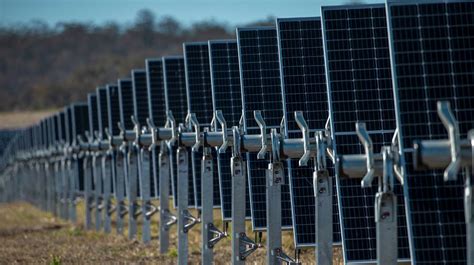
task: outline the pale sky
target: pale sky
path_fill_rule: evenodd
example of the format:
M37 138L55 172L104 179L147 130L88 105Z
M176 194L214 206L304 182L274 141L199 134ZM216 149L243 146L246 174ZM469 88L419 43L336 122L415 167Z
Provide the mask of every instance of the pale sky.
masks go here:
M186 25L205 19L214 19L220 22L227 22L233 25L246 23L265 18L269 16L282 17L313 16L320 16L320 5L335 5L348 3L350 0L244 0L0 0L0 25L9 25L28 22L34 19L41 19L53 25L58 22L71 21L101 23L109 21L115 21L121 23L132 23L138 10L145 8L150 9L158 16L171 15ZM371 0L365 2L377 2Z

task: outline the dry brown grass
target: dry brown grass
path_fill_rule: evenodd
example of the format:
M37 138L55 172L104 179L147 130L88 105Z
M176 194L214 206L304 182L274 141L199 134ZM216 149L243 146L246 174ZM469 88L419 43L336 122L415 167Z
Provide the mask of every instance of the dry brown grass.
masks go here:
M58 219L47 213L41 212L27 203L15 203L13 204L0 204L0 264L55 264L114 264L118 263L147 264L175 264L177 251L176 226L172 228L169 253L160 256L158 249L158 215L153 217L152 235L153 240L149 245L145 245L138 240L128 241L125 236L116 234L115 230L110 234L105 234L101 232L83 230L83 204L78 204L78 224L72 224ZM189 232L189 264L200 264L200 229L199 224ZM215 264L230 264L230 239L223 239L215 248ZM266 252L264 248L258 250L248 258L247 264L264 264ZM286 231L283 236L284 248L287 253L293 253L292 234ZM314 264L314 254L313 249L307 249L302 252L301 257L303 264ZM334 264L342 264L340 248L334 248ZM222 227L222 223L216 210L215 215L216 226ZM248 234L253 235L248 226ZM140 232L137 238L140 238Z
M24 111L4 112L0 112L0 129L12 129L23 128L35 123L39 121L43 118L55 112L55 110L46 110L42 111Z

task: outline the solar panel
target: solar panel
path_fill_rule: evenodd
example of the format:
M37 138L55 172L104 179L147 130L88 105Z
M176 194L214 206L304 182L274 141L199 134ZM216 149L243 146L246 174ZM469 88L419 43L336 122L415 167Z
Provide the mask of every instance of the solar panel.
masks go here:
M186 89L185 68L184 57L163 57L163 67L166 107L166 111L171 111L177 124L184 123L187 113L187 100ZM171 146L170 159L172 168L171 173L172 190L174 199L174 207L177 208L177 166L175 156L177 150L176 145ZM188 189L189 187L188 206L195 206L194 187L194 183L193 178L189 178ZM192 172L192 165L190 162L189 165L188 172ZM191 161L190 157L188 161Z
M132 82L131 79L120 79L118 83L119 85L120 120L123 127L127 130L132 130L134 126L131 117L134 113L133 90Z
M213 107L213 111L221 110L224 117L227 123L228 128L238 125L242 112L240 81L237 44L236 40L224 40L220 41L209 41L209 47L210 69L212 89ZM219 178L221 202L221 212L223 220L231 221L232 215L232 178L230 160L232 156L232 151L229 147L224 154L217 153L217 162ZM249 195L247 182L246 203L247 201L246 216L251 217Z
M47 119L48 138L48 147L51 147L54 143L55 136L54 133L54 128L53 124L54 120L54 116L49 116Z
M59 136L62 141L66 142L66 111L64 110L59 113Z
M417 264L466 264L466 235L463 198L464 178L460 175L456 181L444 182L442 170L418 171L413 170L413 141L424 139L444 139L448 137L445 129L436 112L436 101L449 101L459 125L461 137L465 138L469 129L473 128L474 106L474 82L472 70L474 66L474 22L474 2L449 1L443 2L427 1L399 2L389 1L387 5L391 51L393 81L396 100L396 115L400 138L399 145L402 152L402 170L405 181L405 197L408 201L407 206L409 215L407 219L410 230L411 250L413 254L412 261Z
M46 132L45 123L45 119L42 119L39 124L39 128L40 134L39 133L40 141L40 145L42 149L44 149L46 145L46 135L45 130Z
M120 121L119 90L118 85L114 84L112 85L107 85L107 105L108 119L107 126L109 133L113 136L120 135L120 130L118 126L118 122ZM122 158L117 159L117 152L115 151L118 149L113 149L114 151L111 155L109 160L111 168L112 179L112 183L111 192L115 194L117 188L116 183L117 185L117 167L121 171L123 167L122 162ZM117 160L121 160L117 163Z
M107 126L111 135L118 135L120 134L120 130L118 126L118 124L120 121L120 114L119 93L119 89L117 85L108 85L107 88L107 101L108 119Z
M73 128L72 132L73 138L73 142L77 144L77 136L81 136L85 139L85 134L88 129L88 123L89 125L88 116L88 105L84 103L77 103L72 106L73 111L72 112L72 116L73 122L72 120ZM77 170L78 178L75 184L79 191L84 191L84 168L82 167L83 161L83 157L77 156L77 166L72 170Z
M210 76L209 57L209 50L207 42L196 42L192 43L183 43L186 80L186 90L188 98L188 113L195 113L197 119L200 124L201 128L206 127L210 128L210 123L213 117L212 92ZM197 207L201 207L201 162L203 154L201 149L196 152L192 152L192 158L195 195L197 204ZM212 153L214 161L213 202L213 206L220 206L220 202L219 179L217 165L217 155L216 150L212 147Z
M149 114L148 103L147 79L146 71L144 70L132 70L131 76L132 76L133 91L134 109L134 116L138 121L141 127L147 125L146 120Z
M163 70L163 64L161 59L147 59L146 62L147 79L148 89L149 118L157 126L164 126L166 122L166 111ZM151 159L154 159L153 163L150 163L152 175L152 181L151 185L152 189L152 197L157 197L159 194L159 162L159 145L153 151Z
M134 116L137 120L141 128L148 125L147 124L146 120L149 114L148 98L148 94L147 75L145 70L132 70L131 74L132 78L133 89L134 111ZM143 159L141 162L141 168L147 171L143 171L144 175L149 176L150 171L150 164L148 159ZM141 181L143 177L139 175L138 178L137 193L140 198L141 194L140 190L142 186Z
M88 105L84 103L80 103L78 104L74 104L73 107L73 137L74 135L73 141L77 141L77 137L80 136L85 137L85 133L88 129L89 124L88 113Z
M60 127L59 129L60 122L60 118L58 113L56 113L55 115L54 113L53 119L54 137L54 142L55 144L59 144L60 138Z
M280 80L280 70L276 29L272 27L259 27L257 28L237 28L237 33L241 90L243 102L244 129L247 134L259 134L260 130L254 118L253 112L257 110L261 110L264 119L268 128L279 128L280 123L283 116L281 91ZM253 228L256 230L262 230L266 228L266 169L270 160L257 160L257 154L253 153L247 154L248 168L248 177L250 184L250 194ZM291 215L291 207L288 182L286 181L282 188L282 227L290 228L292 224Z
M165 96L163 74L163 64L161 59L146 59L146 66L147 76L148 92L149 96L148 97L149 110L151 110L149 114L150 118L156 126L163 126L166 122L166 109Z
M390 145L396 127L390 69L390 63L385 12L384 4L376 5L343 6L333 7L322 7L323 35L326 64L326 70L329 99L329 110L331 117L331 133L333 141L334 155L364 153L363 147L360 143L355 131L355 121L366 122L368 131L372 139L375 152L379 152L384 145ZM361 188L361 179L348 179L338 175L336 180L337 184L344 253L346 262L371 261L376 259L376 234L374 214L375 195L377 191L377 183L370 188ZM409 258L404 202L400 185L396 183L395 192L398 196L398 258L403 259Z
M294 119L294 111L302 111L308 125L310 129L323 129L329 116L328 110L327 93L321 26L321 21L319 17L299 18L277 19L278 40L281 69L281 79L283 98L283 107L286 124L286 133L290 138L303 137ZM298 165L298 159L291 159L287 164L289 174L294 236L295 246L315 246L315 201L312 175L314 170L313 160L308 161L308 166L303 167ZM337 201L337 193L334 181L333 196L333 242L340 242L340 230ZM328 170L333 176L334 170L332 163L328 161Z
M72 128L73 130L72 121L72 105L65 107L65 140L68 145L72 145Z
M88 101L89 121L89 130L91 134L92 136L96 130L97 132L98 130L98 121L97 102L97 97L95 93L89 93L88 96Z
M134 111L133 92L133 88L131 79L119 79L118 84L120 116L120 120L121 126L123 126L125 130L132 130L134 126L131 117L133 115ZM128 189L129 180L129 176L128 169L129 171L129 166L125 160L129 161L128 160L128 156L121 156L116 160L117 164L117 170L118 174L124 174L123 179L125 183L123 185L124 196L128 198L129 187ZM120 170L121 167L124 170Z
M108 125L108 119L107 98L107 88L105 87L99 87L101 88L97 88L97 100L98 122L98 130L100 134L102 139L106 139L107 135L106 135L105 131Z

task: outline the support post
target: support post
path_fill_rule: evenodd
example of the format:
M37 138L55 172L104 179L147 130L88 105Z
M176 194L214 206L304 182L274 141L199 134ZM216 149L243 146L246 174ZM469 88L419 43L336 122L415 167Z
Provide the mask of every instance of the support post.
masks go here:
M76 184L78 180L78 170L77 166L78 163L76 158L72 157L68 162L68 169L69 175L68 173L69 183L69 220L74 223L77 221L76 210Z
M104 183L103 184L103 201L104 223L104 233L111 233L111 197L112 177L112 173L111 169L112 161L112 154L104 153L102 160L102 174Z
M333 189L333 178L329 176L326 163L327 159L326 154L327 144L324 131L320 131L315 134L316 146L316 156L314 160L315 166L313 176L313 182L315 201L315 210L316 252L316 258L317 264L324 265L332 265L333 261Z
M149 209L151 208L150 187L150 178L151 174L150 169L150 158L151 152L145 148L141 148L138 153L139 157L138 158L138 169L141 187L140 186L142 201L143 225L142 228L142 237L143 243L148 244L151 240L151 216L153 215L148 215Z
M232 255L232 265L241 265L245 264L245 260L246 256L240 254L246 250L245 244L242 249L241 241L245 234L245 209L246 211L245 196L246 192L245 187L245 174L246 170L245 165L240 155L233 155L231 159L232 183Z
M398 257L397 216L397 199L395 194L392 190L394 177L393 174L393 159L391 153L390 147L382 147L383 165L383 174L382 178L379 178L379 192L377 192L375 200L375 214L377 245L377 261L379 265L391 264L396 265Z
M332 265L333 255L333 217L332 206L333 208L332 199L332 179L329 175L327 170L323 169L318 170L316 169L313 174L315 201L316 223L316 256L317 264L324 265Z
M56 160L54 164L54 168L55 186L55 202L56 216L62 218L62 196L61 198L62 192L62 181L60 167L61 169L61 160ZM23 196L23 192L24 191L20 190L20 196ZM27 172L31 169L28 167ZM18 188L22 189L22 186Z
M186 147L180 146L177 150L177 167L178 195L178 259L178 265L187 265L188 261L188 238L186 226L187 222L188 206L188 180L189 176L188 167L188 152Z
M100 231L100 230L102 226L102 218L101 214L103 206L102 205L102 172L101 168L99 164L100 158L100 154L95 154L93 157L94 176L95 188L95 227L96 231Z
M53 212L52 201L52 186L53 188L52 182L52 177L51 173L50 166L49 158L45 158L45 174L46 184L47 186L45 187L46 191L46 205L47 211L52 213Z
M469 170L465 169L466 175L466 184L464 194L464 201L466 224L466 236L467 260L467 264L473 264L474 260L474 194L473 196L474 189L471 183L473 176L474 169L472 171L474 164L474 160L469 173ZM472 145L474 147L474 133L472 133L471 137ZM473 158L474 156L474 148L473 150Z
M137 198L137 191L138 169L137 160L138 152L134 146L129 146L128 161L128 177L129 175L128 182L129 180L128 187L129 219L128 224L128 238L131 239L135 238L137 231L137 213L138 209Z
M117 154L115 167L116 177L116 189L115 194L117 202L117 209L116 228L118 234L123 234L123 218L127 211L126 206L124 201L125 193L125 172L126 168L124 166L124 162L127 158L124 152L119 151Z
M64 157L61 161L61 169L60 176L62 180L61 182L62 186L61 188L62 192L61 197L62 218L65 220L69 219L68 218L68 202L69 186L68 181L69 173L67 170L68 159Z
M201 163L201 185L202 189L201 196L201 232L202 236L201 249L201 260L202 264L212 264L213 260L213 253L212 246L210 242L213 237L213 235L210 230L213 225L213 159L211 149L208 147L203 147L203 155Z
M245 230L246 198L246 165L241 156L241 144L240 146L241 138L239 128L235 126L232 128L233 134L233 143L231 163L232 181L232 257L232 265L241 265L245 264L245 259L260 246L247 237Z
M269 163L266 171L267 187L266 198L267 196L267 264L281 264L280 255L282 253L281 244L281 222L282 218L281 211L281 185L284 180L284 172L282 162L275 162Z
M159 233L160 253L162 254L167 253L169 248L169 218L170 214L169 207L169 192L170 170L170 160L168 145L162 144L160 149L159 160L159 178L160 186L159 184L160 208L160 235Z
M85 225L85 229L91 229L92 225L91 206L92 199L91 188L92 175L91 158L89 154L85 154L83 161L84 181L84 195Z

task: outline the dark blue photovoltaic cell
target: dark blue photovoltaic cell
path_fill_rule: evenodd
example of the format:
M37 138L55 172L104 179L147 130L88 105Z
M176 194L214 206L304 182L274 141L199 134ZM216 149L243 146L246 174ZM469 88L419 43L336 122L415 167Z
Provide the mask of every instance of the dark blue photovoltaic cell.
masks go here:
M247 134L259 134L260 130L254 118L254 111L260 110L268 128L279 128L280 123L283 116L280 77L277 36L275 28L267 27L260 27L256 28L237 28L237 35L239 54L239 66L241 78L241 91L243 100L244 122L244 129ZM253 228L257 230L264 230L266 226L266 171L269 161L267 152L267 159L261 160L257 160L257 153L247 153L248 167L248 177L250 185L251 207ZM282 185L282 226L288 228L292 226L291 207L288 181L284 180L286 184Z
M119 93L119 89L117 85L108 85L107 88L107 98L108 120L108 129L111 134L115 136L120 134L120 130L118 126L118 124L120 121L120 105L119 100L120 102Z
M290 138L303 137L294 119L294 111L301 111L310 129L323 129L329 116L328 110L327 93L320 17L300 18L277 19L277 28L278 32L283 102L287 133ZM291 159L287 164L289 174L294 236L296 246L315 246L315 206L313 180L314 163L311 159L306 167L298 166L298 159ZM340 228L338 212L336 184L334 180L333 197L333 222L333 242L340 243ZM335 174L329 159L327 164L330 168L330 174Z
M65 107L65 140L67 144L72 144L72 132L73 128L72 123L72 105ZM40 135L40 133L36 134L39 135Z
M163 64L161 59L147 59L146 62L147 79L148 89L148 101L150 113L149 114L150 118L156 126L164 126L166 122L166 110L165 95L163 75Z
M113 136L116 136L120 134L120 130L118 124L120 121L120 109L119 86L115 85L107 85L107 99L108 121L107 125L109 133ZM111 171L113 178L111 190L115 194L117 178L117 173L116 175L117 170L124 170L121 168L119 169L115 168L115 171ZM113 155L115 156L115 159L110 159L112 167L116 167L115 163L117 159L124 159L116 155L122 152L114 151ZM119 146L115 146L116 150L120 147Z
M149 117L155 126L164 126L166 122L166 112L165 93L163 79L163 64L161 59L146 59L146 65L148 92ZM159 194L159 159L160 145L158 145L153 149L154 154L150 155L150 159L156 159L150 164L151 180L151 196L156 198ZM156 167L156 171L153 170L153 163Z
M105 87L99 87L101 88L97 88L97 100L98 122L98 130L101 135L102 140L107 138L105 131L105 130L108 125L108 119L107 98L107 88Z
M166 110L171 112L177 124L183 123L184 124L187 113L187 103L186 86L184 57L163 57L163 67L166 101ZM172 169L171 172L171 181L173 197L174 207L177 208L177 166L175 157L176 151L176 145L173 145L170 155ZM188 197L188 203L189 207L195 206L194 185L193 177L190 177L188 183L189 192ZM192 173L192 163L190 161L188 171ZM191 152L189 152L189 162L191 159Z
M347 154L360 154L364 152L363 147L355 133L355 122L365 122L374 145L374 152L380 152L382 146L390 145L396 127L391 78L390 62L385 11L384 5L370 5L322 7L322 17L327 79L329 98L329 109L331 117L331 132L336 156ZM377 180L373 183L371 188L361 188L361 179L349 179L338 174L337 179L343 245L346 262L369 261L376 261L376 234L374 214L375 195L377 191ZM401 184L396 183L395 192L398 196L398 257L405 260L409 258L409 251L404 202Z
M122 79L118 81L119 88L119 92L120 114L120 121L123 127L127 130L132 130L134 126L131 117L134 113L133 89L133 88L131 79Z
M98 131L98 121L97 102L97 97L95 93L92 93L88 94L88 101L89 121L89 133L93 136L95 131ZM58 123L60 127L61 122L59 121ZM61 134L59 131L59 135Z
M451 1L447 3L430 3L419 1L400 3L389 1L387 5L392 53L392 62L397 109L397 123L401 139L399 145L402 152L403 173L405 178L405 196L408 201L409 223L413 264L467 264L466 255L466 228L464 216L463 192L465 175L459 174L457 181L444 182L442 170L415 171L413 167L413 144L415 140L448 138L447 132L437 114L437 101L449 101L454 114L459 123L461 137L465 138L469 130L473 128L474 106L474 76L472 70L474 66L474 1L461 2Z
M88 105L84 103L75 103L73 107L73 134L75 138L75 141L77 141L77 136L80 136L85 137L85 133L88 129L89 120L88 119Z
M66 112L64 108L59 114L59 125L60 131L59 129L60 140L66 141Z
M195 43L183 43L185 65L186 81L186 85L188 100L188 113L195 113L202 130L206 127L210 128L210 124L213 117L212 92L210 76L209 57L208 43L197 42ZM193 152L192 157L194 183L195 187L195 195L198 208L201 206L201 171L202 149L197 152ZM219 179L217 167L217 155L213 147L212 154L214 159L213 202L213 206L220 206L220 202Z
M132 76L133 93L134 107L134 115L141 127L143 126L147 126L146 119L148 118L149 112L148 94L147 75L145 70L132 70L131 76Z
M54 138L54 142L55 144L59 144L60 138L59 118L59 116L57 112L56 114L54 114L53 122ZM89 118L90 120L90 117Z
M242 113L241 94L237 44L236 40L224 40L222 41L209 41L209 47L213 103L213 111L221 110L225 119L227 124L227 128L231 128L238 125ZM230 160L232 156L232 151L229 147L225 153L217 153L221 203L221 211L223 220L231 220L232 214L232 178ZM248 185L247 181L246 204L247 202L246 216L251 217ZM220 125L216 124L216 128L220 129Z
M72 122L73 128L72 133L74 141L77 145L77 139L80 135L84 140L85 136L85 132L87 131L89 122L88 119L88 105L85 103L75 103L72 107ZM78 174L77 172L78 180L77 178L76 188L80 191L84 191L84 174L82 165L83 161L81 157L79 157L76 159Z

